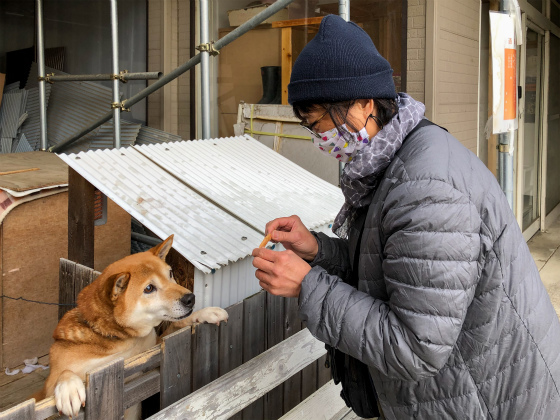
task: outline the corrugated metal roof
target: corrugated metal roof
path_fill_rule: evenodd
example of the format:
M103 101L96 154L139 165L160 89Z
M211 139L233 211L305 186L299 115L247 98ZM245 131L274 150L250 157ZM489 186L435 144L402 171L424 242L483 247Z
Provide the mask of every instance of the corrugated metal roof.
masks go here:
M24 133L19 134L19 139L14 140L12 146L12 153L17 153L28 152L33 151L33 149L28 142Z
M104 124L97 129L95 135L86 137L67 148L67 153L77 153L81 151L94 150L101 150L111 148L113 148L114 141L113 136L113 120ZM131 123L125 120L121 120L121 143L122 147L132 146L135 142L142 124L137 124Z
M179 142L162 145L134 146L139 151L172 173L182 181L249 225L263 233L266 223L274 218L297 214L308 228L312 229L332 222L344 202L340 189L315 176L257 141L249 136Z
M39 91L37 87L27 89L28 94L26 109L28 117L22 126L21 131L25 134L27 139L33 150L38 150L40 143L40 130L39 97ZM51 90L51 85L47 83L45 86L46 94L46 106L48 110L49 99ZM47 122L47 131L48 129L48 120Z
M16 138L18 128L19 127L18 122L21 116L22 104L27 98L27 91L23 90L13 90L8 93L4 94L3 97L0 109L0 124L3 128L3 136L6 138ZM23 105L23 109L25 109L25 105Z
M171 142L180 141L183 139L180 136L166 132L161 130L146 126L141 126L136 142L137 145L156 144Z
M19 90L20 86L20 82L18 81L19 82L14 82L10 84L4 86L4 93L7 93L11 91L18 90Z
M197 268L206 273L249 255L262 239L262 235L203 198L169 173L148 159L134 148L128 148L100 150L59 156L69 165L135 218L161 238L174 234L174 248L192 263Z
M0 153L4 154L7 153L11 153L12 143L12 138L10 137L1 137L0 140Z

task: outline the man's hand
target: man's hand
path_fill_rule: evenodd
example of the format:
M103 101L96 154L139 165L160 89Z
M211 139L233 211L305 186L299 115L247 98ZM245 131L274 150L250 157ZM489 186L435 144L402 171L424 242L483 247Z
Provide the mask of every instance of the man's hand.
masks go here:
M294 215L289 217L279 218L273 220L267 223L265 230L267 234L270 233L274 242L280 242L286 250L292 251L299 257L308 261L312 261L315 257L318 251L318 245L316 239L304 225L299 217Z
M306 274L311 270L311 266L290 250L279 252L264 248L255 248L252 254L254 256L253 265L257 268L256 275L262 288L274 295L286 297L298 297L301 289L301 284Z

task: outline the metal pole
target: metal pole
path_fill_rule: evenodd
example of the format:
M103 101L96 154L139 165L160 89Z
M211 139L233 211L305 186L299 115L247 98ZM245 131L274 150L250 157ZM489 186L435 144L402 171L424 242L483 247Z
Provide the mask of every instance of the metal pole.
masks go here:
M348 21L350 20L350 0L339 0L339 16L345 20Z
M117 4L117 0L110 0L111 12L111 27L112 49L112 74L119 74L118 40L118 27ZM119 79L113 79L113 112L114 134L114 148L121 148L121 143L120 132L121 128L120 113L120 104Z
M345 20L345 21L349 21L350 19L350 0L339 0L339 16ZM343 162L339 162L339 181L342 176L343 171L344 167L345 166Z
M209 51L202 50L201 53L201 101L202 129L202 139L207 139L211 137L210 112L210 80ZM209 25L208 0L200 0L200 43L203 45L209 43Z
M46 76L46 81L51 83L54 82L62 82L85 81L110 81L116 78L111 74L82 74L80 75L58 75ZM117 74L117 80L125 82L129 80L153 80L158 79L162 76L162 72L137 72L133 73L127 73Z
M36 3L37 37L37 51L38 73L39 80L38 84L39 90L39 104L40 126L40 150L47 150L48 146L47 137L46 106L45 75L44 48L43 29L43 15L42 0L37 0Z
M294 1L295 0L278 0L269 7L214 43L214 49L219 50L260 24L265 20ZM123 102L123 108L129 108L192 68L201 61L201 54L197 54L177 68L166 74L158 80L127 100ZM65 148L104 123L110 120L113 112L109 112L98 120L66 140L55 146L49 148L49 151L56 153L62 152Z

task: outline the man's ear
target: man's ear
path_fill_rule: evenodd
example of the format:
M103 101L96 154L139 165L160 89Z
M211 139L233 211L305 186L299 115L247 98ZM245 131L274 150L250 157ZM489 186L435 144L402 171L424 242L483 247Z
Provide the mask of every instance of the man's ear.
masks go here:
M171 235L164 241L161 244L157 245L148 251L152 253L156 256L165 261L166 257L168 253L171 249L172 247L173 239L174 235Z
M130 273L119 273L110 277L110 281L113 285L111 297L112 300L116 300L126 289L128 285L130 278Z

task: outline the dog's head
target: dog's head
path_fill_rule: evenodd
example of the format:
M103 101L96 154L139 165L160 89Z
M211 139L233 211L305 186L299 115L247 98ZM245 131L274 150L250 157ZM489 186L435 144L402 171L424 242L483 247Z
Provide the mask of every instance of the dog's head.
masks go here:
M171 267L164 261L172 246L173 235L160 244L147 251L126 257L112 264L106 268L100 277L105 277L105 291L113 305L113 315L116 322L123 327L135 330L142 335L164 321L176 321L187 317L192 313L195 300L194 294L187 289L177 284L173 277Z

